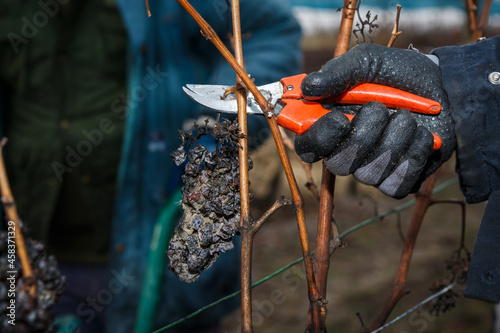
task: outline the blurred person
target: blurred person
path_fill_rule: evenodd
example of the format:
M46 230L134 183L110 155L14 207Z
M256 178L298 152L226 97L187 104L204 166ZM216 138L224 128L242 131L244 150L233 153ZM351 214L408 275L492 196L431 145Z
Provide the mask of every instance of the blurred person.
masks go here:
M66 290L54 311L58 318L66 318L59 332L132 332L153 228L163 204L180 185L181 170L172 163L170 153L179 145L178 130L192 125L199 116L199 107L183 94L181 87L187 83L233 84L236 76L212 44L201 35L199 27L176 1L149 2L152 16L148 19L144 1L112 0L66 1L60 0L22 1L0 0L0 99L2 135L9 139L4 151L7 170L19 213L32 237L45 243L50 253L55 255L67 280ZM245 67L259 85L298 73L300 66L300 29L286 0L242 1L241 6ZM236 249L220 257L215 265L193 284L182 283L166 268L155 327L164 326L239 288L239 255ZM192 0L192 4L228 44L231 27L228 0ZM187 332L216 332L221 317L235 306L228 303L200 315L181 329ZM257 117L249 125L249 132L257 135L266 121Z
M305 162L313 162L324 159L326 165L333 174L344 175L352 174L359 182L377 187L380 191L394 198L402 198L417 191L424 180L433 173L456 151L457 162L456 167L462 191L468 203L488 201L476 239L464 292L465 296L498 303L500 299L500 138L498 132L500 125L500 37L494 37L462 46L448 46L435 49L428 55L412 50L395 49L372 44L359 44L343 55L329 61L317 72L309 74L302 83L302 90L306 97L337 95L363 82L376 83L396 88L440 102L443 110L437 115L425 115L403 110L390 110L380 103L372 102L361 106L333 106L331 113L326 114L295 140L296 151ZM436 151L433 147L433 133L441 138L443 144ZM356 114L350 123L343 112Z

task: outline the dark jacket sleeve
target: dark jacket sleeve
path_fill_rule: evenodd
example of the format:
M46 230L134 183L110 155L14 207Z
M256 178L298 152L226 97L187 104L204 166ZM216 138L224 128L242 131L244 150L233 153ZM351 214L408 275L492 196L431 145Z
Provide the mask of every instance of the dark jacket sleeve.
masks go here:
M500 301L500 210L500 54L500 36L461 47L457 46L440 48L432 52L439 57L439 64L442 71L443 84L448 95L454 120L457 140L457 171L459 175L461 188L468 202L488 201L475 242L467 279L463 295L496 303Z
M492 191L500 190L500 137L499 133L500 123L500 79L496 82L490 78L500 71L500 36L464 46L455 46L439 48L432 52L439 57L439 65L442 71L443 84L448 95L451 106L457 140L457 169L462 190L468 202L472 203L487 200Z

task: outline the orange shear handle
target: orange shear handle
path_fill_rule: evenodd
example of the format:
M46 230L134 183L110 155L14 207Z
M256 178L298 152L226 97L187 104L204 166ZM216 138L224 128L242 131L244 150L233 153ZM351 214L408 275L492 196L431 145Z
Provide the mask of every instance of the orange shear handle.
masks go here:
M277 120L279 125L290 130L299 135L304 132L321 117L330 111L324 108L320 103L325 103L356 104L361 105L373 101L379 102L390 108L401 109L406 109L413 112L431 115L437 115L441 110L441 106L438 102L391 87L369 83L363 83L354 87L340 95L326 98L318 97L304 99L300 86L306 74L301 74L281 79L284 89L282 97L282 102L286 105L278 115ZM438 150L441 146L442 140L437 134L433 133L434 139L434 150ZM345 114L351 122L354 115L349 114Z

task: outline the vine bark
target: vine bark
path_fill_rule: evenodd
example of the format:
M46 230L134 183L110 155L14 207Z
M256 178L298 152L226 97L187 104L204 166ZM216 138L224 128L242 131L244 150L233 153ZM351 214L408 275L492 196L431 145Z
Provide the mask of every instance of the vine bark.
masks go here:
M319 295L319 297L311 302L311 306L308 318L308 326L307 330L316 333L321 333L325 331L325 324L327 311L326 307L327 303L326 298L328 274L330 263L330 257L333 251L330 245L332 238L338 238L338 235L332 235L332 215L334 203L335 176L329 172L323 161L322 168L322 180L321 185L319 207L318 228L316 242L316 249L314 257L314 265ZM357 2L356 0L345 0L344 3L341 22L338 39L334 54L334 58L348 51L348 49Z

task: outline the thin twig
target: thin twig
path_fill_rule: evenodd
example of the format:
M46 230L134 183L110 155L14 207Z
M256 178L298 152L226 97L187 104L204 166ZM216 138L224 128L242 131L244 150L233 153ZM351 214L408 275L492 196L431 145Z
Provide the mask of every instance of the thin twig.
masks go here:
M370 201L373 206L373 212L374 216L378 215L379 214L378 209L378 205L377 200L370 196L365 194L366 195L362 195L359 199L359 203L362 207L363 203L364 198L365 199L369 201Z
M333 254L337 249L345 246L345 243L341 240L337 225L336 224L334 220L332 223L332 241L330 242L329 249L329 256L332 256Z
M151 17L151 14L149 6L149 0L145 0L146 5L146 9L148 17Z
M400 14L402 6L399 4L398 3L396 9L397 9L396 13L396 17L394 27L392 32L391 37L389 41L387 46L390 47L392 47L396 39L396 38L403 32L399 31L399 22Z
M360 323L361 327L361 331L363 332L368 331L368 329L365 325L364 321L360 312L358 312L357 311L356 316L358 319Z
M477 28L477 8L476 1L474 0L466 0L466 10L468 15L469 23L469 31L471 32L475 32Z
M474 42L478 40L479 38L484 36L489 16L492 0L485 0L482 8L481 15L478 21L479 21L474 31L472 41Z
M434 199L431 204L456 204L460 205L461 209L461 217L462 215L461 224L461 232L460 247L458 248L465 248L465 239L466 217L466 204L464 200L456 199Z
M263 223L271 217L276 211L285 206L290 205L293 203L289 200L284 198L285 197L280 197L259 219L255 221L253 225L252 232L255 233L259 230Z
M357 224L341 233L339 237L342 239L348 235L353 233L358 230L379 220L383 218L402 211L416 204L416 198L413 198L396 207L383 212L376 216L371 217ZM435 187L432 193L433 195L438 193L442 191L450 186L458 183L458 178L452 178Z
M23 278L28 279L33 277L33 272L27 252L23 234L19 221L19 218L14 198L11 189L7 175L3 155L3 148L7 141L4 137L0 144L0 186L1 198L5 213L8 220L14 222L14 237L16 248L16 252L17 256L20 260ZM32 296L36 296L36 285L34 282L30 287L29 291Z
M334 55L337 56L346 52L348 49L353 22L356 10L356 6L357 0L344 0L344 5L342 13L342 17L340 29L336 47Z

